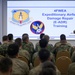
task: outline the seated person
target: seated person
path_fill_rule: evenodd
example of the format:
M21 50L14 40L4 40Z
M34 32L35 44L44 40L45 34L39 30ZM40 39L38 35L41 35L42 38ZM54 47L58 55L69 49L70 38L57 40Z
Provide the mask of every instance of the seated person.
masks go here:
M17 44L13 43L14 44L10 44L8 47L7 53L10 58L11 59L13 63L12 70L12 75L28 75L29 71L29 68L26 62L23 61L18 58L19 48Z
M39 42L40 50L39 51L42 49L46 49L47 50L48 41L45 39L41 39ZM51 61L55 62L55 60L54 56L50 51L49 49ZM38 58L38 52L34 53L32 60L33 62L37 56Z
M47 61L51 61L50 54L51 53L47 50L43 48L43 49L40 50L38 54L39 60L40 60L40 64L36 67L30 70L29 75L38 75L42 69L42 67L43 63ZM57 75L61 75L58 73L60 73L58 70Z
M21 38L17 38L16 37L15 42L19 47L19 55L25 57L29 62L30 60L30 55L28 51L27 50L23 50L22 47L22 42Z
M11 59L4 57L0 59L0 75L11 75L12 71L12 64L13 66Z
M30 54L31 56L31 58L34 52L34 47L33 43L29 41L29 35L26 33L22 35L22 49L25 50L27 50Z
M75 55L73 56L72 63L69 65L69 68L68 68L68 75L75 75ZM74 53L75 54L75 53Z
M37 52L38 51L39 43L38 41L35 46L35 51ZM40 40L43 39L43 38L45 34L43 33L41 33L40 36Z
M73 52L73 48L70 43L67 42L66 37L64 34L61 34L60 37L60 42L58 42L54 45L53 52L56 58L56 55L59 50L60 51L66 50L70 52L70 54L71 56Z
M71 58L72 62L75 62L75 50L72 54Z
M13 34L8 34L8 43L11 44L13 43Z
M53 49L53 45L51 44L49 44L49 36L48 35L44 35L43 38L44 39L46 39L48 43L46 47L46 49L50 51L50 53ZM39 51L41 49L40 45L38 45L37 50Z
M8 45L8 36L6 35L5 34L2 38L2 42L3 42L0 46L0 54L4 56L6 56Z
M55 69L54 71L52 68L45 68L43 69L42 70L38 75L56 75Z

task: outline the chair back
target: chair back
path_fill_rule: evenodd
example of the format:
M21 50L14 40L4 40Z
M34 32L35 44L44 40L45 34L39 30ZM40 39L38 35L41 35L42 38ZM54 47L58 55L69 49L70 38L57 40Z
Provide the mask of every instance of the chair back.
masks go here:
M58 51L56 56L56 60L57 59L62 56L66 56L70 58L70 54L69 51L65 50L63 51Z
M67 75L68 69L70 64L72 63L70 58L69 58L65 56L63 56L59 57L56 61L56 63L55 63L57 67L61 73L61 75Z

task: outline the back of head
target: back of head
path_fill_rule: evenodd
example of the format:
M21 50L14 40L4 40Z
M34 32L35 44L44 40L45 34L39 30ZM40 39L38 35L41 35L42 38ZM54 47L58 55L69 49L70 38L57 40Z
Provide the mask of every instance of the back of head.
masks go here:
M8 37L9 36L5 35L2 37L2 41L8 41Z
M47 46L48 42L46 39L41 39L40 41L39 39L39 44L41 48L45 48Z
M50 56L50 52L46 49L41 49L38 54L39 58L42 63L49 60Z
M8 37L9 41L13 40L13 34L8 34Z
M43 33L41 33L40 36L40 40L43 39L43 38L45 34Z
M11 59L4 57L0 59L0 72L3 73L8 73L10 68L11 70L12 68L12 63Z
M23 42L29 39L29 35L26 33L22 35L22 40Z
M19 50L19 46L17 44L13 43L14 44L11 44L8 46L7 53L9 57L14 58L18 55Z
M48 35L44 35L44 37L43 38L47 40L49 43L49 36Z
M43 63L42 68L51 68L56 71L56 68L53 62L49 61L47 61Z
M22 45L22 41L21 38L17 38L16 37L15 42L19 47Z
M40 71L39 75L56 75L56 71L51 68L43 68L41 72Z
M61 34L60 36L60 40L66 40L66 38L65 34Z

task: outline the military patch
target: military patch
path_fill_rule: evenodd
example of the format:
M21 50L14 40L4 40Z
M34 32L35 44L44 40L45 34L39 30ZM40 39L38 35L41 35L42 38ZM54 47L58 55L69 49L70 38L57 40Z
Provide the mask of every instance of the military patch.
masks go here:
M16 24L20 26L25 25L28 23L29 23L30 19L29 16L29 12L31 11L27 10L12 10L12 17L11 22L14 24Z
M30 29L34 34L40 34L44 31L45 27L43 23L40 21L35 21L31 24Z

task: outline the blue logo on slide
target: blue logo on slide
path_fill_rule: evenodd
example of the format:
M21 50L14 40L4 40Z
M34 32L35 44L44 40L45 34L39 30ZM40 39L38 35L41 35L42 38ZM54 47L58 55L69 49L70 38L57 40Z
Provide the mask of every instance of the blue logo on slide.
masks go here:
M30 29L34 34L39 34L43 32L45 28L44 24L40 21L35 21L31 24Z
M21 26L27 24L28 21L29 23L29 12L31 11L27 10L12 10L12 23L16 24Z

